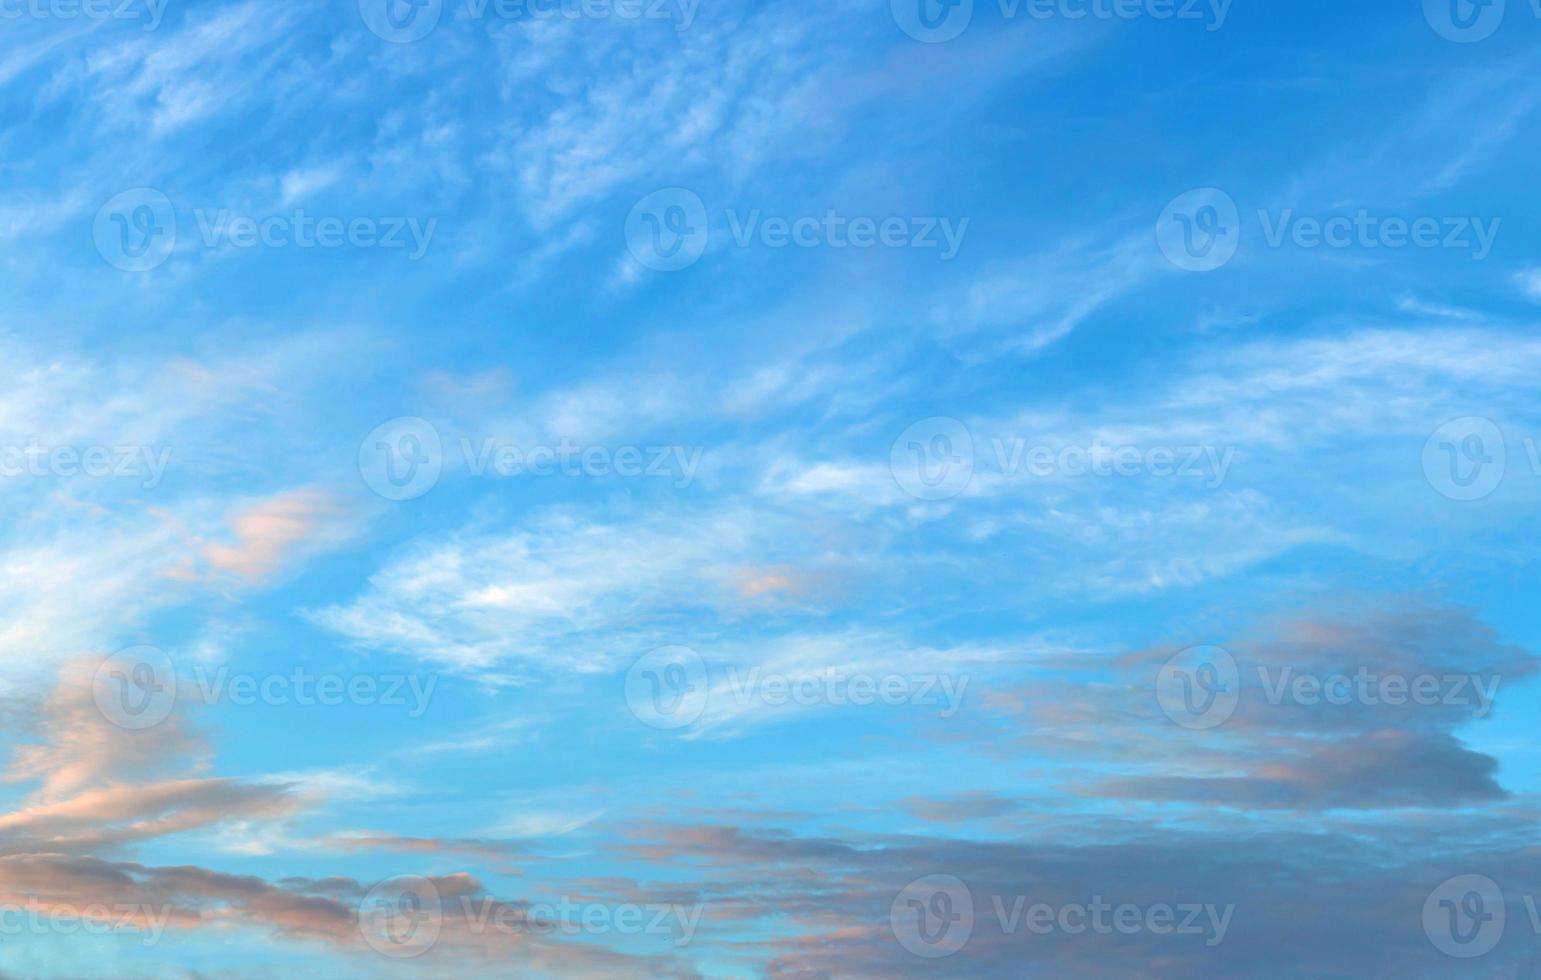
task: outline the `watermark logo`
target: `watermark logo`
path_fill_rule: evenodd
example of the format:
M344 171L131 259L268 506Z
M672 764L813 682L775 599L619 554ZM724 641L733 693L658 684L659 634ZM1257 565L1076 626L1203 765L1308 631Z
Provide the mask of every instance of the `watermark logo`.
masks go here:
M1483 956L1495 949L1504 934L1507 918L1505 897L1496 882L1482 875L1465 875L1450 879L1435 889L1425 901L1422 914L1423 927L1426 935L1435 948L1449 957L1465 959Z
M1424 0L1424 15L1431 28L1442 38L1458 43L1473 43L1488 39L1500 28L1506 16L1507 0Z
M973 17L974 0L891 0L891 10L895 21L902 31L914 39L926 43L941 43L955 39L967 29Z
M128 731L143 731L158 725L170 715L176 704L178 693L177 678L171 659L165 652L150 646L136 646L117 652L102 662L93 675L93 697L100 714L113 725Z
M177 239L177 218L171 201L165 194L153 188L141 187L121 192L107 201L97 212L93 225L93 239L98 253L110 264L124 271L140 273L153 270L165 262L173 252Z
M890 456L890 468L896 482L907 494L924 501L937 502L952 499L963 493L972 482L975 470L975 448L971 433L961 421L947 417L934 417L916 423L905 430L892 445Z
M681 646L670 646L651 651L637 660L628 672L625 683L625 697L632 714L640 721L655 729L672 731L687 727L697 721L706 710L710 697L710 674L704 659L694 650Z
M1240 674L1238 664L1230 652L1219 646L1199 646L1183 650L1168 660L1158 674L1156 688L1157 700L1168 717L1180 726L1193 730L1208 730L1223 724L1233 716L1239 706L1240 694Z
M436 428L425 419L414 417L401 417L382 424L366 436L360 446L358 458L359 471L365 484L379 496L392 501L408 501L422 497L437 485L443 470L442 441Z
M444 0L359 0L359 8L363 21L373 33L390 43L404 44L419 41L433 32L442 17Z
M1211 272L1229 263L1239 249L1241 229L1239 210L1233 198L1223 190L1210 187L1190 191L1172 200L1163 211L1158 220L1156 234L1159 248L1173 265L1190 272Z
M687 189L675 187L657 191L639 200L628 215L625 226L625 232L628 251L637 262L649 269L661 272L679 271L693 265L704 254L710 239L709 220L704 203L698 195Z
M417 876L402 876L377 884L367 892L359 906L358 924L365 942L379 954L396 959L411 959L422 955L432 949L437 942L443 927L443 916L440 893L431 880Z
M1440 426L1425 443L1422 456L1424 474L1430 485L1443 496L1456 501L1473 501L1486 498L1499 488L1507 471L1507 447L1502 431L1489 418L1469 417L1450 421Z
M960 952L972 936L975 924L974 898L968 886L960 879L952 875L938 874L918 879L905 886L890 904L890 929L899 945L914 956L930 959L946 958Z

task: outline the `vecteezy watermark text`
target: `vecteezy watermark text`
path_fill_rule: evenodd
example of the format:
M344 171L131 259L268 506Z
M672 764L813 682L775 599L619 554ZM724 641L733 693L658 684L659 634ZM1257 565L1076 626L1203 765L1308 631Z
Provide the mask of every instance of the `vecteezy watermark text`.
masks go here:
M512 21L587 20L617 19L638 21L643 20L664 21L672 23L680 33L689 29L695 21L701 0L464 0L465 8L471 19L482 19L490 9L498 17Z
M1275 668L1259 666L1257 672L1267 703L1276 706L1288 703L1304 706L1326 705L1335 706L1355 705L1401 707L1410 705L1424 707L1440 706L1473 708L1475 718L1484 718L1491 712L1502 678L1472 674L1453 674L1377 672L1362 666L1352 673L1340 672L1321 674L1299 672L1289 666Z
M260 673L231 671L228 667L208 668L199 665L193 672L197 692L204 704L226 703L237 706L292 704L304 707L353 705L364 706L404 707L408 718L420 718L426 711L438 681L437 674L386 673L376 674L315 673L302 666L283 672Z
M34 935L111 935L138 934L144 947L158 943L174 908L167 904L129 903L75 903L43 900L30 897L21 903L0 903L0 936Z
M462 437L452 444L467 472L474 478L573 478L668 479L678 490L692 485L705 458L703 448L673 445L627 446L602 446L580 443L564 437L552 444L522 444L491 436L474 440ZM443 439L436 426L422 418L404 417L386 422L369 433L359 445L358 469L366 485L384 499L410 501L426 494L438 484L447 462Z
M1138 20L1202 22L1208 32L1220 31L1225 23L1233 0L995 0L1001 18L1008 21L1023 17L1034 20ZM927 43L941 43L955 39L967 31L975 12L976 0L890 0L891 13L899 28L914 39Z
M833 668L791 675L754 668L747 670L731 667L726 670L726 690L733 702L741 706L757 702L773 707L906 705L939 706L941 718L951 718L958 712L968 685L968 677L940 674L911 675L851 673Z
M491 17L514 23L559 20L607 20L668 22L679 32L689 30L696 17L701 0L458 0L366 0L357 0L361 17L371 31L388 42L403 44L421 40L433 32L449 9L457 21L481 22Z
M8 478L33 477L84 477L96 479L139 479L142 489L151 490L159 485L172 459L173 451L170 447L156 447L137 445L47 446L34 437L24 446L0 446L0 477Z
M970 886L953 875L937 874L918 879L903 887L890 904L890 930L901 947L911 954L931 960L954 955L966 946L981 923L993 920L997 933L1008 936L1025 932L1040 936L1055 934L1114 936L1150 935L1199 938L1211 949L1224 941L1237 907L1233 904L1193 903L1143 903L1110 901L1100 895L1091 895L1088 902L1036 903L1027 895L990 894L987 910L982 910Z
M735 246L746 248L757 241L765 247L775 249L792 247L808 249L821 247L869 249L874 247L931 249L938 250L941 261L949 261L957 256L968 230L970 218L953 219L948 217L847 217L830 208L819 216L788 217L764 214L759 208L744 212L732 208L725 213Z
M1267 705L1399 707L1430 707L1469 708L1478 720L1490 715L1502 682L1502 677L1468 673L1423 671L1413 672L1366 667L1313 671L1290 665L1264 665L1254 667L1259 688ZM1174 654L1161 668L1156 679L1156 700L1171 720L1189 729L1204 730L1222 725L1234 715L1240 705L1243 672L1234 655L1222 646L1195 646Z
M314 672L303 666L273 671L236 671L227 666L194 665L190 679L180 673L168 654L156 647L142 646L122 650L102 661L93 675L92 694L99 711L109 722L127 731L143 731L166 721L180 700L190 697L206 705L229 704L237 707L295 705L305 708L351 706L404 709L408 718L417 719L426 713L438 682L438 674Z
M625 699L632 714L645 725L662 730L680 730L695 724L711 707L732 714L753 704L773 708L908 706L939 709L940 718L954 718L961 706L970 680L966 675L927 673L877 673L833 667L792 671L730 666L714 672L701 655L688 647L670 646L649 652L634 663L625 680Z
M398 959L415 958L434 948L447 925L454 924L457 932L478 936L488 935L645 936L669 938L677 949L692 943L705 906L673 903L611 903L579 901L565 895L555 901L501 901L493 898L461 895L451 904L430 878L404 875L375 885L364 896L358 910L358 925L367 944L383 955Z
M519 477L575 477L670 478L681 489L693 482L701 464L705 450L678 446L622 447L586 446L564 438L557 441L556 445L523 447L489 438L474 444L468 439L460 439L460 448L472 476Z
M913 249L935 252L942 262L957 257L968 231L970 218L889 215L883 216L850 215L830 207L819 214L767 214L763 209L727 210L724 221L734 246L741 249L757 245L770 249ZM628 251L638 264L655 271L678 271L694 264L706 251L712 236L712 220L701 197L684 188L666 188L643 197L633 208L626 221L625 236Z
M573 936L594 935L642 935L671 937L675 946L683 947L692 941L704 908L700 905L620 903L616 905L575 901L565 896L554 902L528 902L515 905L486 898L475 900L463 895L459 901L461 914L467 919L469 932L480 934L490 931L508 934L527 933Z
M900 488L917 499L934 502L950 499L966 491L982 468L1005 479L1147 478L1193 480L1211 491L1223 485L1237 454L1233 447L1199 446L1121 445L1094 438L1084 444L1034 440L1022 437L991 437L988 454L981 458L973 433L961 420L938 416L912 424L895 440L890 453L890 469Z
M1471 252L1474 260L1482 261L1490 254L1503 219L1472 216L1420 217L1380 216L1362 208L1351 214L1330 216L1299 215L1291 207L1275 212L1259 209L1257 216L1268 246L1276 249L1287 241L1299 248L1363 248L1368 249L1439 248Z
M0 20L39 19L58 20L139 21L144 31L154 31L160 26L169 0L0 0Z
M362 249L406 252L409 260L419 260L427 253L437 228L438 219L413 216L351 215L312 215L301 207L284 214L246 215L225 208L192 210L200 244L204 249ZM146 272L161 266L176 250L181 226L175 205L162 191L142 186L119 193L102 205L93 222L93 237L98 253L111 265L128 272Z
M1503 218L1453 215L1408 216L1377 214L1365 208L1330 214L1304 214L1288 207L1255 211L1262 244L1277 249L1288 245L1302 249L1370 250L1441 249L1468 253L1473 261L1484 261L1492 253ZM1157 220L1157 245L1172 264L1189 272L1212 272L1228 264L1236 255L1243 241L1243 224L1237 203L1227 192L1213 187L1189 191L1171 200Z
M1195 446L1140 446L1109 444L1096 437L1087 445L1057 445L1033 444L1022 438L1003 439L994 437L991 441L997 471L1006 476L1020 475L1043 479L1055 477L1138 477L1199 479L1206 489L1216 489L1223 483L1233 463L1236 451L1233 447Z
M427 253L437 227L438 218L421 219L414 216L360 217L313 216L298 208L289 214L257 216L239 215L227 209L216 210L196 209L194 213L203 246L213 249L226 245L239 249L266 248L331 249L350 248L409 249L408 258L415 261Z

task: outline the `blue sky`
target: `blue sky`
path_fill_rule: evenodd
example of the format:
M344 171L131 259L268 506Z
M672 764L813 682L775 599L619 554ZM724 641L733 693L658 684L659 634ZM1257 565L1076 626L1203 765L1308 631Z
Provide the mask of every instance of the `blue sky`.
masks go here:
M10 369L0 409L0 704L7 720L0 825L0 976L21 978L498 976L683 978L964 976L1511 977L1534 973L1541 951L1533 836L1538 790L1534 517L1541 497L1541 219L1535 197L1541 10L1533 0L1268 5L1158 0L538 3L378 0L317 3L19 0L0 9L0 354Z

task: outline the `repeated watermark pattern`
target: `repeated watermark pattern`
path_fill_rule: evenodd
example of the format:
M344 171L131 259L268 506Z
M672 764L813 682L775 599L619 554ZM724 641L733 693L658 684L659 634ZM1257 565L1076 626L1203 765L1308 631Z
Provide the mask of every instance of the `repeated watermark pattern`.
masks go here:
M1148 478L1190 480L1207 490L1217 490L1225 481L1235 460L1236 448L1199 445L1172 446L1160 445L1143 446L1107 443L1099 437L1082 443L1049 443L1024 437L991 437L982 455L972 432L962 421L947 417L935 417L912 424L894 441L890 453L890 471L901 490L919 500L937 502L963 495L983 469L993 476L1008 479Z
M561 935L565 937L640 936L663 938L679 949L693 942L705 906L673 903L602 903L563 896L554 901L504 902L485 897L459 896L448 903L430 878L404 875L373 886L358 907L359 929L367 944L378 953L394 959L411 959L425 954L435 946L452 920L459 931L475 936Z
M1210 32L1222 30L1233 0L995 0L1002 20L1134 21L1141 20L1197 22ZM892 16L902 31L916 40L927 43L942 43L956 39L968 29L974 18L976 0L890 0Z
M173 449L167 446L125 445L52 446L35 437L23 445L0 446L0 477L13 479L26 477L39 478L78 478L126 480L138 480L141 489L152 490L159 486L173 458Z
M138 23L145 32L157 30L162 23L169 0L0 0L0 20L20 20L24 19L73 21L78 20L127 22Z
M92 695L102 717L125 731L144 731L165 722L179 702L189 699L205 705L228 704L236 707L293 705L305 708L351 706L399 709L410 719L420 719L427 711L439 681L436 673L315 672L302 665L275 671L252 672L236 671L227 666L194 665L183 675L166 651L148 645L124 649L103 660L93 675Z
M339 215L313 215L300 207L284 214L241 215L228 208L196 208L191 212L201 248L330 250L355 249L405 251L410 261L426 256L437 229L438 218L413 216ZM141 187L118 193L100 207L93 224L93 240L101 257L115 267L128 272L147 272L164 264L176 250L181 226L174 203L158 189Z
M831 667L790 672L728 666L714 672L704 657L690 647L670 646L648 652L632 665L625 680L625 700L633 716L647 726L664 731L678 731L696 724L714 703L718 708L743 708L753 705L775 708L906 706L939 709L940 718L953 718L961 708L970 681L967 675L948 673L879 673Z
M1269 248L1390 250L1447 250L1466 254L1474 261L1484 261L1492 254L1503 218L1466 215L1426 215L1412 216L1377 214L1365 208L1330 214L1308 214L1288 207L1256 210L1257 234L1253 240ZM1156 236L1159 249L1174 266L1190 272L1213 272L1232 262L1242 243L1244 228L1240 209L1232 195L1218 188L1208 187L1188 191L1169 202L1158 218Z
M854 215L829 207L821 212L795 215L773 214L757 209L727 209L722 218L730 241L735 248L865 250L877 248L933 251L941 261L950 261L960 254L971 219L944 216ZM656 191L639 200L629 212L624 229L628 252L642 266L658 272L676 272L694 264L704 255L712 239L712 218L699 194L676 186Z
M493 436L474 440L463 437L449 444L450 452L459 452L459 462L471 477L483 479L558 478L666 479L676 489L684 490L693 484L705 459L703 448L674 445L638 445L606 446L580 443L564 437L551 444L520 444ZM401 417L382 424L365 436L358 450L358 468L363 481L374 493L390 501L408 501L424 496L439 483L446 465L445 441L434 424L417 417Z
M982 906L967 883L953 875L935 874L912 881L897 894L890 905L890 930L905 951L928 960L952 956L966 948L983 916L991 916L1000 935L1133 936L1138 935L1192 937L1201 939L1206 947L1220 946L1227 934L1237 907L1233 903L1222 906L1211 903L1140 903L1112 901L1095 894L1086 902L1045 903L1032 901L1031 896L992 894Z
M688 31L694 23L699 10L700 0L358 0L361 19L371 31L388 42L400 44L412 43L428 37L448 15L452 21L482 22L491 19L516 23L523 22L598 20L642 21L668 23L678 32Z

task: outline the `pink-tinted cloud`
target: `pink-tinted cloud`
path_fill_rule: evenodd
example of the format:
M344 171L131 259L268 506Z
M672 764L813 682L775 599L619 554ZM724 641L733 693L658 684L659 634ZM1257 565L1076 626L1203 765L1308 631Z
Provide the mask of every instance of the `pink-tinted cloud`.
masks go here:
M336 540L346 524L346 515L337 499L322 490L311 488L281 493L237 511L229 520L231 543L211 542L202 547L202 557L214 571L234 576L248 583L261 583L274 576L299 555L319 549Z

